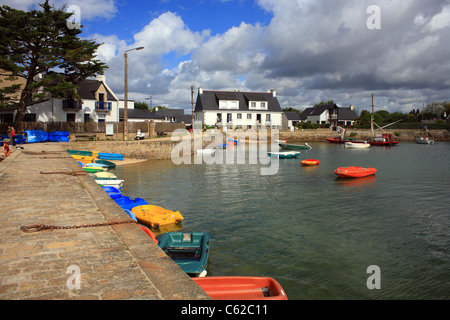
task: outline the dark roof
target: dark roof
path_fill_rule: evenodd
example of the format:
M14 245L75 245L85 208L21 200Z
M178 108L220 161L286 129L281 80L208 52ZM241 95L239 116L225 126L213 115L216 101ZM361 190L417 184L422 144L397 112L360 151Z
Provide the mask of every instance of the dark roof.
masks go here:
M155 119L161 120L164 118L163 117L154 113L149 110L141 109L127 109L127 117L133 119L150 119L148 120ZM119 117L120 119L124 119L124 108L120 108L122 109L119 109Z
M355 111L350 109L351 108L339 108L336 104L333 104L329 105L322 105L310 108L306 108L301 114L300 116L300 120L305 121L306 121L308 116L317 116L321 115L324 111L328 109L337 108L338 112L338 120L354 120L358 117L357 116Z
M291 112L284 112L288 120L295 121L297 121L301 120L299 114L297 112L293 112L289 111Z
M170 117L176 117L183 116L184 114L184 109L158 109L158 111L156 111L156 114L163 116Z
M204 90L202 94L198 94L195 108L195 112L221 110L225 111L229 109L219 109L219 100L235 101L239 101L239 111L250 111L249 106L249 101L262 101L268 103L268 111L277 112L282 112L281 107L279 103L277 98L273 96L272 92L249 92L227 91L208 91ZM228 111L236 111L235 109L231 109Z
M95 94L103 82L98 80L84 80L78 84L78 88L77 90L82 99L91 100L96 100L95 95ZM117 100L105 85L105 88L107 92L107 100L109 101L113 100Z

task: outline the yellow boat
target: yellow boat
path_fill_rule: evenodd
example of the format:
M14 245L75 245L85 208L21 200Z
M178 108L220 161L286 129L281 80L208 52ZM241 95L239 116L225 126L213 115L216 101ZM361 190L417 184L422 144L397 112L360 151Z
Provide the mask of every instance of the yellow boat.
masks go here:
M71 155L75 160L80 162L84 164L91 163L94 161L95 157L91 156L77 155L71 154Z
M150 225L151 227L160 226L171 224L179 222L185 218L181 215L179 211L173 211L156 206L152 205L144 205L135 207L131 210L132 212L140 222Z
M105 179L116 180L117 178L117 176L112 173L108 172L96 172L94 175L94 179Z

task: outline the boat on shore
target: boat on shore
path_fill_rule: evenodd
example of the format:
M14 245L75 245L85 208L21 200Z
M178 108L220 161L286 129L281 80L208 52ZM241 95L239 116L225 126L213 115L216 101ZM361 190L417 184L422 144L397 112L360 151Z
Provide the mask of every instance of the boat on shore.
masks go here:
M288 152L268 152L268 154L270 157L285 158L295 158L299 156L300 154L300 152L297 152L292 151Z
M90 163L94 162L95 158L96 157L91 156L79 155L71 154L71 157L77 161L82 162L84 164Z
M345 142L345 146L346 148L361 149L366 149L370 147L371 146L370 143L365 142L361 143L349 142Z
M377 171L377 169L373 168L365 168L358 166L352 166L348 167L342 167L338 168L333 172L341 178L360 178L370 176L370 175L374 175Z
M68 153L72 155L90 156L93 156L92 152L90 151L72 150L67 150Z
M417 137L416 139L416 143L421 144L433 144L435 143L434 140L428 137Z
M98 172L94 173L94 179L97 180L117 180L117 176L112 173L108 172Z
M98 155L99 159L104 160L122 161L124 158L125 157L121 154L113 153L98 153Z
M102 167L98 167L84 166L83 168L86 172L91 173L104 172L108 170L108 168Z
M208 260L210 238L209 233L197 232L190 233L174 232L169 232L157 237L159 242L158 245L182 270L192 277L204 277L207 273L206 269Z
M135 207L131 210L138 220L139 221L152 227L158 227L164 225L173 224L181 221L185 218L181 215L179 211L174 211L163 208L158 206L152 205L143 205Z
M107 160L100 159L96 159L95 161L94 159L94 163L105 165L107 165L109 169L113 169L116 168L116 164Z
M281 286L275 279L267 277L250 277L228 276L219 277L213 276L214 277L196 278L192 279L214 300L288 300L287 296L284 290Z
M103 187L108 186L114 187L120 190L122 188L124 180L120 180L118 179L116 180L95 180L97 183L98 184Z

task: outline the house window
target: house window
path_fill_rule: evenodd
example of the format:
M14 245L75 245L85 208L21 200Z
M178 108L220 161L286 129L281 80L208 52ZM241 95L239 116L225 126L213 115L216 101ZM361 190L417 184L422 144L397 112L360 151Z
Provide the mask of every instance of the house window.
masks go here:
M238 109L238 106L237 101L232 101L231 104L231 108L234 109Z
M252 114L247 114L247 120L252 120Z
M225 101L220 101L220 109L226 109L227 107L227 102Z
M243 114L239 113L238 112L237 117L238 120L242 120L242 115Z
M90 116L90 114L84 114L84 121L85 123L89 122Z
M266 103L265 102L261 102L261 108L264 109L266 108Z
M256 108L256 102L251 102L251 108Z
M69 122L75 122L76 116L76 114L72 113L67 113L66 117L66 121Z
M266 114L266 121L269 122L271 121L271 115L270 114Z
M227 115L227 122L230 123L232 122L232 115L233 114L229 113Z

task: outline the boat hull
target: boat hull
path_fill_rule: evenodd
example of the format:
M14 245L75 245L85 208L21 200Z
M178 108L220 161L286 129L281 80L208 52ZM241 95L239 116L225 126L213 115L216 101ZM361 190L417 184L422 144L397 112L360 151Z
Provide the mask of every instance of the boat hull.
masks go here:
M299 156L300 154L300 152L295 152L291 151L293 152L270 152L267 154L271 157L284 158L295 158Z
M173 224L181 221L185 218L181 215L179 211L173 211L156 206L152 205L144 205L135 207L131 210L135 215L137 219L141 222L149 225L152 227L156 227L164 225Z
M169 232L170 233L165 233L159 238L159 242L158 244L163 251L172 259L190 276L197 277L206 275L206 271L209 252L209 247L210 237L208 233L195 232L191 233Z
M369 176L373 175L378 171L374 168L364 168L356 166L352 166L354 167L341 167L335 170L335 174L339 176L341 178L360 178Z
M313 159L308 159L301 161L301 164L304 166L316 166L320 164L319 160Z
M429 138L419 137L420 138L416 138L416 142L419 144L434 144L434 140L433 140Z
M366 149L370 147L370 143L359 143L349 142L345 142L345 146L346 148L359 149Z
M116 164L107 160L98 159L94 161L96 162L95 163L101 164L103 165L107 165L109 169L113 169L116 168Z
M116 188L120 190L122 188L124 180L95 180L97 183L98 184L103 187L106 186L111 186Z
M307 145L308 144L302 145L295 145L291 144L279 143L279 145L282 149L299 150L307 150L311 149L311 146Z
M99 159L104 160L122 161L124 158L125 157L121 154L109 153L98 153L98 155Z
M287 300L287 296L280 284L275 279L267 277L244 277L227 276L223 277L192 278L213 300Z

